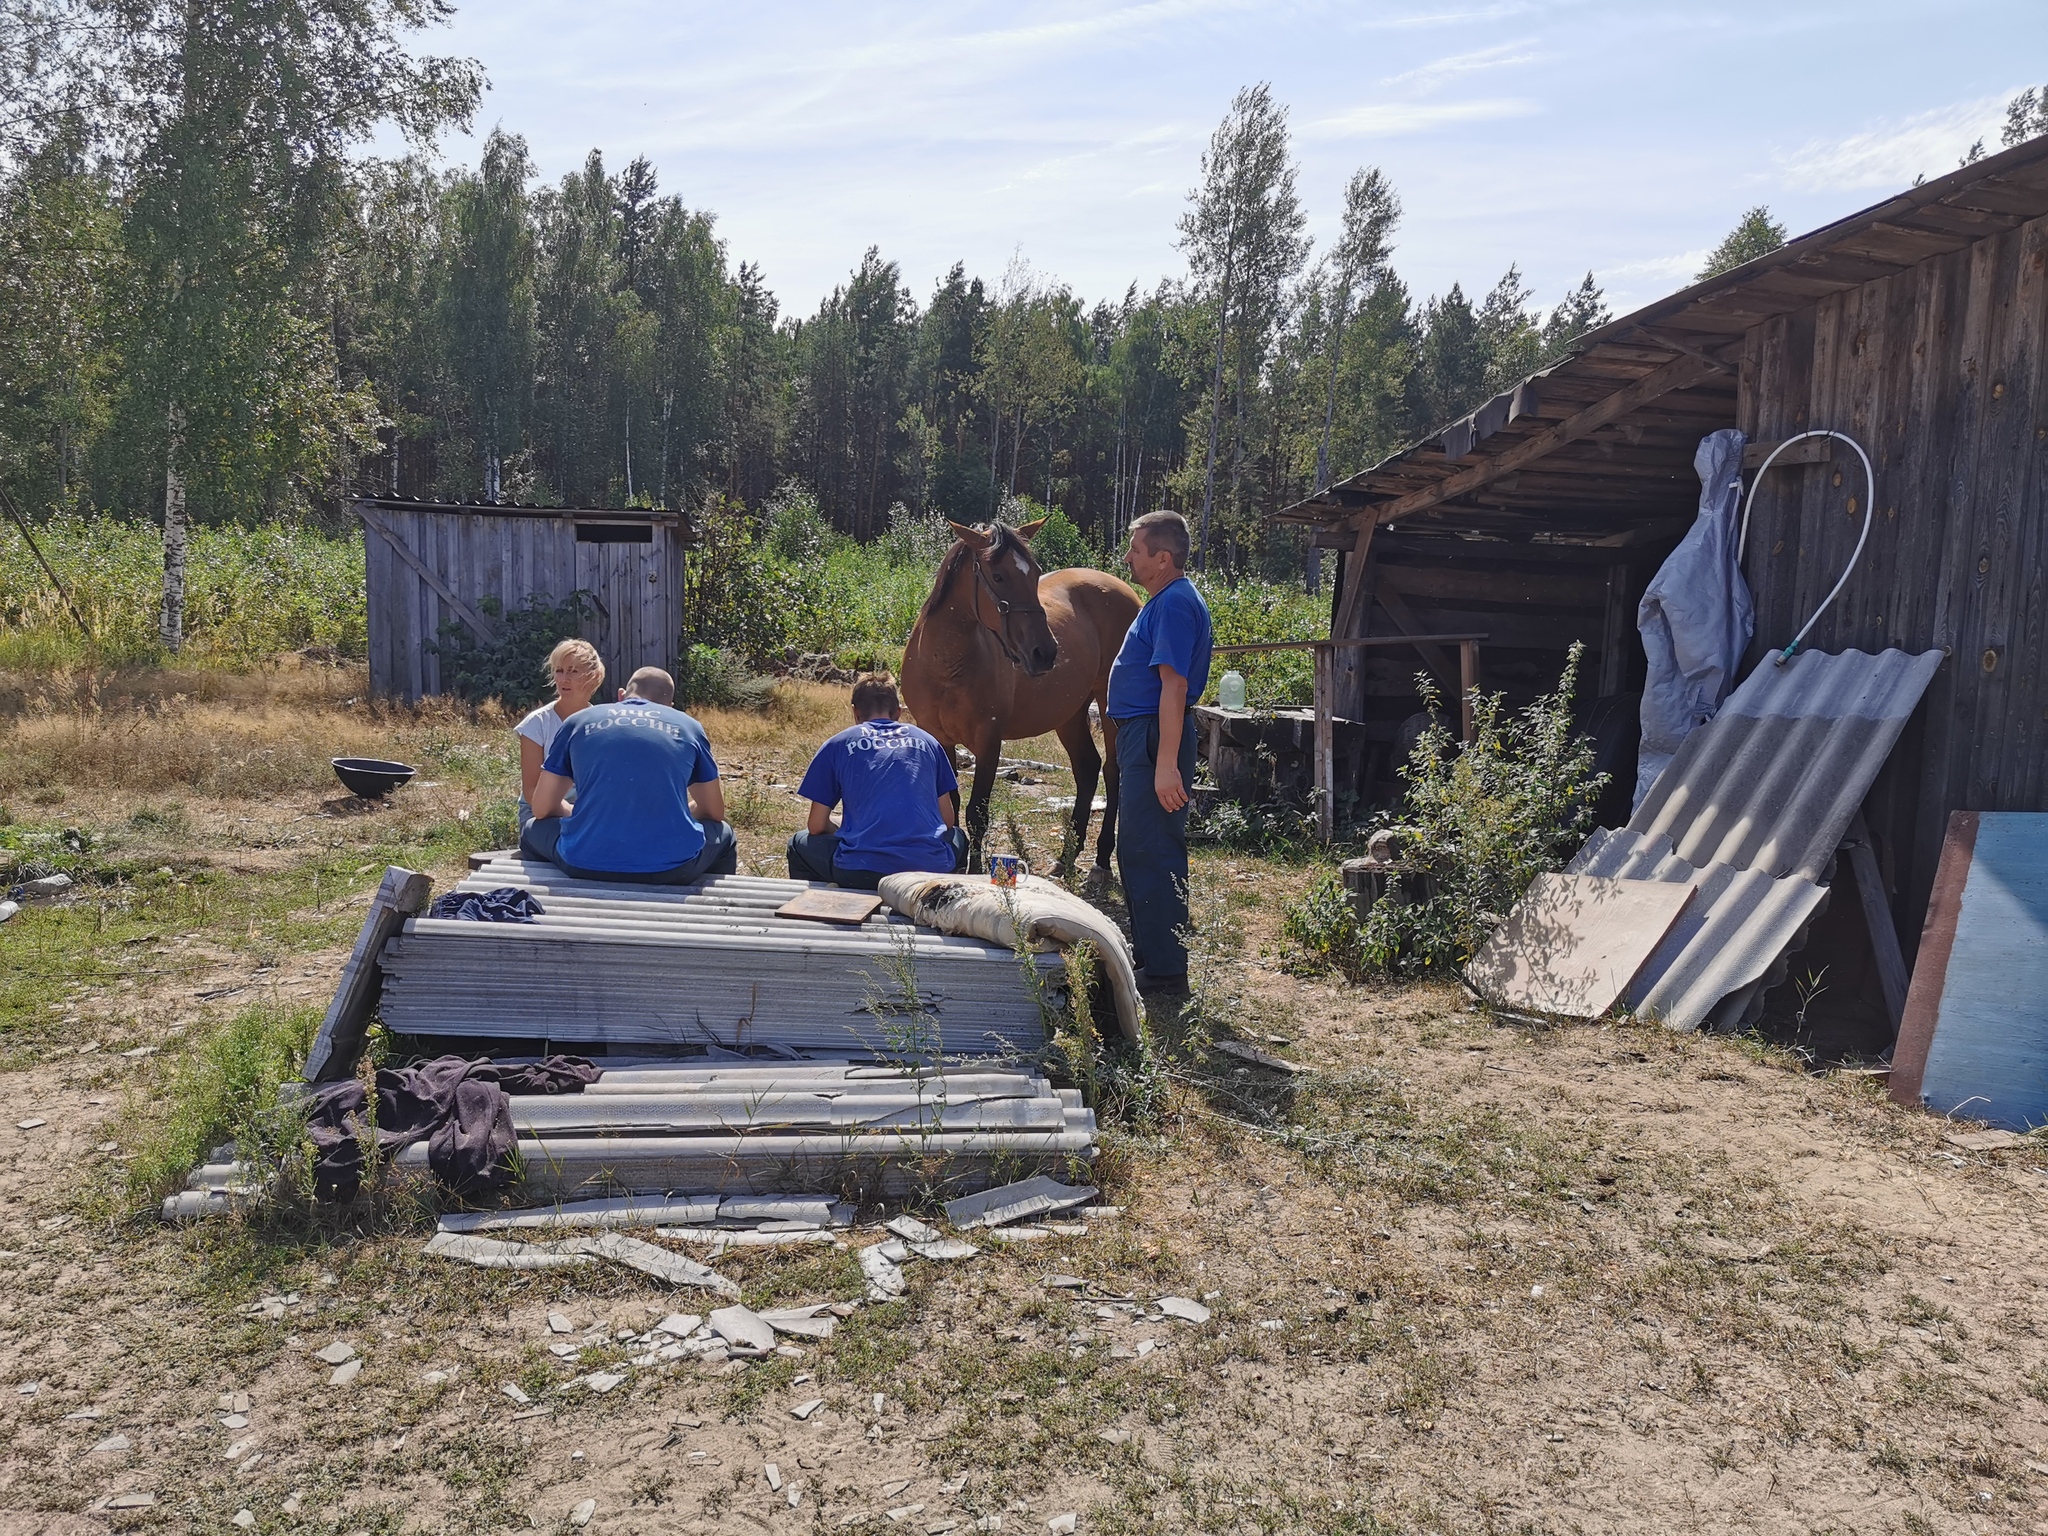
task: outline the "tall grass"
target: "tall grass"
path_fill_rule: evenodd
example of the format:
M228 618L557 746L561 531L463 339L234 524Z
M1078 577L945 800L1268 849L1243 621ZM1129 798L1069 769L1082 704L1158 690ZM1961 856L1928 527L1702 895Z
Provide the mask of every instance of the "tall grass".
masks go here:
M205 1037L193 1051L176 1055L164 1076L137 1093L124 1119L140 1128L120 1189L99 1191L100 1201L130 1206L157 1200L182 1186L186 1175L218 1146L233 1141L242 1157L258 1166L275 1166L297 1137L297 1120L276 1104L280 1085L297 1077L322 1014L318 1007L259 1005L242 1011Z
M254 527L212 527L193 530L188 562L185 632L188 662L238 664L305 647L321 647L347 658L367 655L363 544L359 536L331 538L305 526L275 523ZM132 666L160 660L157 632L162 576L162 536L150 525L64 514L34 528L35 539L86 620L92 636L86 639L16 528L0 523L0 669L43 671L71 665Z

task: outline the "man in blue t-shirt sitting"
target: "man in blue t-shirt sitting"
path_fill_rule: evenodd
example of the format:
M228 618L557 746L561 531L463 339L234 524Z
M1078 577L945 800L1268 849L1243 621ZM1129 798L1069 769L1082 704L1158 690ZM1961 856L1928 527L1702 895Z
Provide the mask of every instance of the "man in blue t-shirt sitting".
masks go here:
M1214 636L1207 604L1185 574L1191 542L1186 519L1173 511L1154 511L1133 521L1126 561L1148 596L1111 666L1106 714L1116 722L1116 750L1121 777L1116 851L1143 989L1177 995L1187 990L1187 956L1181 934L1189 927L1187 817L1195 760L1195 732L1187 708L1201 699L1208 679Z
M675 684L667 672L649 666L634 673L618 703L588 707L565 720L550 744L531 801L535 817L519 841L522 854L555 863L576 878L654 884L687 884L736 870L736 848L707 736L698 721L673 707ZM565 799L572 786L577 796L572 808Z
M855 725L828 740L811 762L798 792L811 801L807 830L791 837L787 852L790 877L865 890L876 890L882 875L913 871L946 873L965 867L967 838L957 825L958 780L947 752L931 734L900 721L900 701L894 681L881 673L862 677L851 692ZM844 803L840 829L833 831L830 810Z

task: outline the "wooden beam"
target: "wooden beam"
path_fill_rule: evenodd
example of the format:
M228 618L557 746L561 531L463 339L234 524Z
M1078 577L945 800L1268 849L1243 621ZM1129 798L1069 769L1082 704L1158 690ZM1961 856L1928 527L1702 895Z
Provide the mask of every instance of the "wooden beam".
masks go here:
M1381 525L1411 516L1473 492L1588 435L1642 405L1671 392L1691 387L1716 371L1716 366L1692 357L1681 357L1545 430L1515 444L1496 456L1428 487L1368 510L1356 523Z
M1624 636L1633 636L1630 567L1623 562L1608 566L1606 599L1597 696L1604 698L1622 693L1627 671Z
M1425 664L1435 675L1447 693L1458 689L1458 674L1454 669L1449 656L1429 633L1427 628L1396 592L1382 591L1375 594L1377 601L1393 620L1397 628L1414 643Z
M1909 975L1885 894L1878 861L1864 814L1859 807L1850 825L1844 843L1872 948L1883 998L1895 1038L1902 1024L1909 987Z
M1356 548L1359 536L1357 530L1348 528L1332 529L1319 527L1310 535L1309 544L1311 548L1344 551L1350 551Z
M1320 841L1326 846L1334 842L1335 812L1334 732L1332 715L1335 651L1327 646L1315 648L1313 655L1314 740L1313 749L1313 771Z
M1651 338L1661 346L1707 363L1717 371L1736 373L1738 369L1735 363L1705 350L1696 344L1659 329L1648 326L1637 326L1637 333Z

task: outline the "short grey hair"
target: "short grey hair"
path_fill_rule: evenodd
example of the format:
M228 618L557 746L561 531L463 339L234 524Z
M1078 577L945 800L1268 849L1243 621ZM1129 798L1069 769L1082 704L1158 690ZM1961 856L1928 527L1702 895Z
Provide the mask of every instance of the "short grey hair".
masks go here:
M1191 537L1188 523L1182 514L1169 510L1157 510L1138 517L1130 526L1134 533L1142 533L1148 547L1155 553L1164 551L1172 554L1177 568L1186 569L1191 549Z

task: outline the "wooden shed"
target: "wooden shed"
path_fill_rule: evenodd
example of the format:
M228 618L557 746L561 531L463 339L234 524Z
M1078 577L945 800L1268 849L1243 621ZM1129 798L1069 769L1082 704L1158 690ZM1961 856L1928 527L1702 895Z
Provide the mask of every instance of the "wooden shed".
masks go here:
M484 598L495 598L502 614L523 608L536 597L557 605L582 592L591 612L581 631L601 652L610 682L621 683L640 666L655 665L674 672L683 625L685 520L679 512L422 502L382 497L358 499L353 509L365 527L368 641L372 692L409 701L445 691L441 661L434 648L447 624L461 625L486 643L496 638L499 626L485 610Z
M1949 811L2048 810L2048 138L2035 140L1923 184L1586 335L1567 358L1445 430L1280 514L1343 555L1333 608L1332 637L1484 630L1486 682L1517 697L1549 686L1573 638L1591 648L1591 691L1610 700L1609 722L1632 711L1645 667L1634 611L1643 584L1693 520L1699 488L1692 457L1702 434L1731 426L1748 434L1747 468L1796 432L1834 427L1856 438L1875 460L1877 516L1856 573L1805 643L1823 652L1943 649L1949 654L1865 805L1897 934L1909 961L1918 942ZM1804 441L1782 454L1757 491L1743 565L1758 611L1745 673L1792 638L1840 575L1862 528L1862 470L1847 447ZM1391 743L1399 721L1416 709L1415 653L1341 652L1333 705Z

